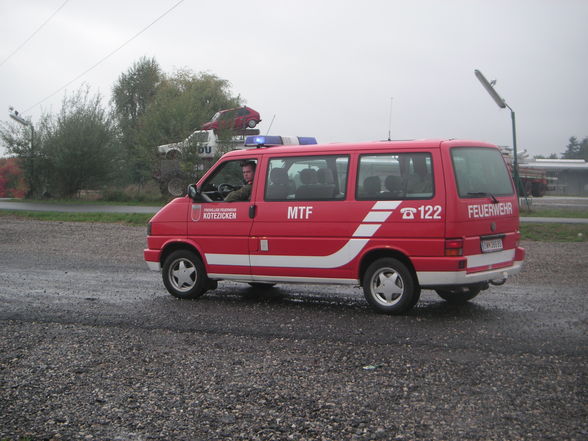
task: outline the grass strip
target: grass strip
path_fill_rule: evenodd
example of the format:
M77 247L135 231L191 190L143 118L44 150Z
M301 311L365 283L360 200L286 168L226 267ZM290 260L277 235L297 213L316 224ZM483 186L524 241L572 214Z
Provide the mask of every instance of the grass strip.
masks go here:
M588 224L572 224L550 223L522 223L520 226L521 238L524 240L542 241L557 242L586 242L588 235Z
M546 208L536 209L535 208L530 211L527 211L523 209L520 210L520 217L539 217L572 218L588 218L588 210L584 209L550 209Z

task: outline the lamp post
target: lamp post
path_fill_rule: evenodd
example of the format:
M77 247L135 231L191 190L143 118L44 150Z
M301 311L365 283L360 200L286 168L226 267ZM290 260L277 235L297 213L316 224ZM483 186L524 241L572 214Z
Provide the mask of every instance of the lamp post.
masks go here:
M513 143L513 153L514 157L513 166L513 175L518 195L522 194L522 190L519 177L516 132L515 112L496 91L493 86L495 82L490 83L479 70L475 70L475 75L486 90L500 108L508 108L511 113Z
M35 178L34 169L35 162L34 141L34 127L31 121L24 118L20 115L18 111L14 109L11 105L9 108L9 116L16 121L22 125L30 127L31 131L30 153L31 167L31 177L29 181L31 188L28 192L32 192L33 182Z

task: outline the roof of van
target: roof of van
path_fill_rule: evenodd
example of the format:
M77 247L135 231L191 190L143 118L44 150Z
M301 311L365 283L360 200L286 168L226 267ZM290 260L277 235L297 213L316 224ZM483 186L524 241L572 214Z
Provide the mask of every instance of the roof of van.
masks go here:
M348 143L334 143L322 144L282 146L253 148L232 151L224 155L224 157L261 155L268 154L280 154L299 153L297 154L324 152L329 154L340 152L342 153L356 151L380 149L386 150L395 149L399 149L440 148L442 144L448 147L463 146L497 147L495 145L484 142L469 140L447 139L424 139L422 140L392 141L379 141Z

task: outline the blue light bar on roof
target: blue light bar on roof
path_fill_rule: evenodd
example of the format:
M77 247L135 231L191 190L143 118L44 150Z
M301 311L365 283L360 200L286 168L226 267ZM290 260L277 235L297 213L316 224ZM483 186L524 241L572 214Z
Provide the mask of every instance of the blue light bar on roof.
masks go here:
M306 145L317 144L316 138L312 137L286 137L286 143L281 136L273 135L258 135L256 136L250 136L246 137L244 145L248 147L268 147L281 145L288 144L293 144Z
M260 135L256 136L250 136L246 137L245 142L245 146L254 146L258 147L267 146L283 145L283 142L281 136L267 136L269 135L263 136Z
M317 141L315 137L298 137L299 143L301 145L310 145L317 144Z

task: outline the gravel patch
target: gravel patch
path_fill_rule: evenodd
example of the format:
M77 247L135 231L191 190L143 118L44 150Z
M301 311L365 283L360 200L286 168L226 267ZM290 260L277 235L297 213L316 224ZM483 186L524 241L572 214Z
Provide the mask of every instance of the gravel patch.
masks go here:
M0 322L0 440L28 441L47 440L356 440L588 440L587 352L546 354L501 348L494 351L485 346L416 345L409 339L394 344L315 337L297 337L295 330L286 336L256 335L174 329L172 325L159 328L141 324L139 316L133 326L78 323L72 323L8 320ZM0 253L30 257L32 268L50 257L70 260L81 268L102 254L104 269L143 268L142 252L145 242L145 228L110 224L57 223L4 218L0 218ZM515 285L552 286L555 292L562 287L585 287L588 277L585 265L588 243L561 243L524 242L528 254L524 271L508 282ZM428 322L441 320L430 315L391 320L388 332L395 333L394 325L410 320ZM471 334L492 332L492 327L473 316ZM364 313L363 330L370 331L369 314ZM448 336L454 331L451 317L446 317ZM42 246L42 257L34 254Z

